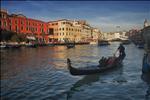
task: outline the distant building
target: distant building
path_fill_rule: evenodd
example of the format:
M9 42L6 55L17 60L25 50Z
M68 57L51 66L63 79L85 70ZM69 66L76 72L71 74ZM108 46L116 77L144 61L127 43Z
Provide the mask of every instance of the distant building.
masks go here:
M100 41L101 34L100 30L97 28L93 28L92 31L92 38L94 42L98 42L99 39Z
M123 39L121 40L125 39L128 39L128 36L126 36L126 32L111 32L107 33L102 33L102 37L101 35L102 38L100 39L107 40L111 40L109 41L114 40Z
M145 48L147 51L148 49L150 53L150 26L148 26L146 27L141 30L141 33L146 44L145 43Z
M111 32L107 33L102 33L101 39L104 40L113 40L115 38L115 34Z
M92 27L84 20L80 20L78 21L81 26L81 30L82 28L81 33L82 41L87 42L91 41L92 37Z
M148 19L145 19L144 24L144 28L149 26L149 24L147 20Z

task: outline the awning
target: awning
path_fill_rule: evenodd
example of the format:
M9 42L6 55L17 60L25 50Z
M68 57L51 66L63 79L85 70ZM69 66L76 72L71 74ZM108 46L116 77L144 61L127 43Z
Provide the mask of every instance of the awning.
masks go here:
M36 40L36 38L32 36L27 36L26 38L30 40Z

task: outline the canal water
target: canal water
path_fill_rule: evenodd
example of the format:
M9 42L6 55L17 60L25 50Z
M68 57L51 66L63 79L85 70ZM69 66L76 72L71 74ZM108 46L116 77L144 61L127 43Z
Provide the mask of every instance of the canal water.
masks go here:
M79 45L74 48L68 49L64 46L45 47L33 48L27 48L13 49L1 50L1 100L149 100L145 97L147 89L148 91L148 86L146 82L141 79L142 72L141 71L142 61L144 50L136 48L135 44L125 45L126 51L126 57L123 62L123 66L111 71L93 75L79 76L72 76L69 72L67 68L66 59L70 58L72 62L72 66L77 67L81 67L93 65L97 65L99 60L103 56L107 57L113 55L119 44L117 41L111 44L112 45L99 47L95 45Z

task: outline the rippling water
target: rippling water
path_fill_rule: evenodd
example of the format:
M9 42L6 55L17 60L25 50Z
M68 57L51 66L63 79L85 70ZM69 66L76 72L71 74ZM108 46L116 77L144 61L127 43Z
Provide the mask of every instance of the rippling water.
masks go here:
M123 63L123 67L107 72L99 74L83 76L72 76L67 69L66 63L66 59L69 58L72 60L72 65L76 67L83 67L89 65L94 65L98 64L98 60L103 56L111 56L115 51L119 44L120 43L112 43L110 46L100 47L92 45L88 45L76 46L76 48L68 49L63 46L47 47L31 48L11 49L5 50L1 50L1 99L4 100L47 100L45 99L52 100L144 100L149 99L145 97L148 87L146 82L142 81L141 76L141 72L142 60L144 51L136 48L133 44L125 45L126 51L126 57Z

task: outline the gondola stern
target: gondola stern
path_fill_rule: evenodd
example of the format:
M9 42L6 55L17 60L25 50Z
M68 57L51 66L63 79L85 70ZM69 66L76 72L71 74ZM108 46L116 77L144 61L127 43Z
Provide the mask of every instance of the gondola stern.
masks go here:
M71 61L68 57L67 60L67 66L69 70L71 66Z

